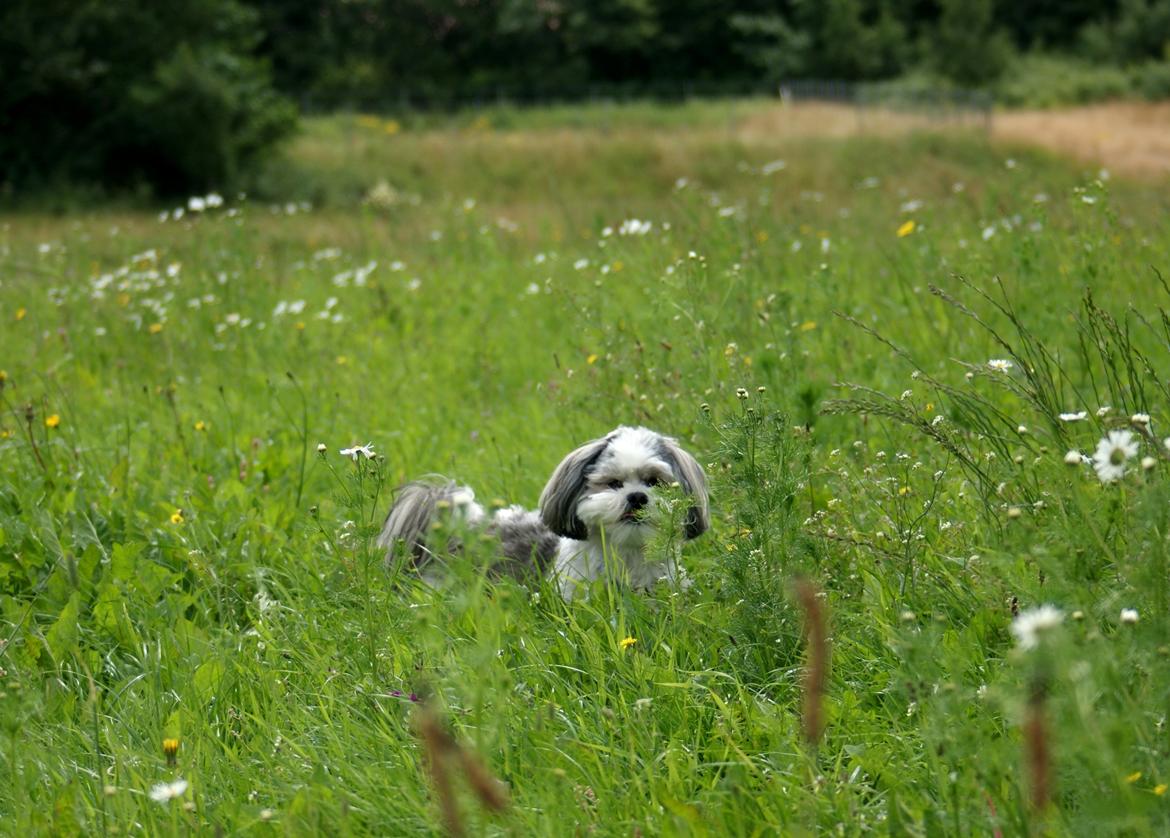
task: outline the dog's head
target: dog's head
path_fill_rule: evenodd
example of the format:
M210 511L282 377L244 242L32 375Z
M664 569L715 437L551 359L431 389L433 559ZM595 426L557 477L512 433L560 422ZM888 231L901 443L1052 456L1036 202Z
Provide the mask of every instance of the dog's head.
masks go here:
M556 469L542 493L539 504L544 523L558 535L578 540L594 538L603 530L606 538L616 543L647 540L656 520L657 488L677 484L691 502L684 519L684 535L691 540L709 528L708 498L705 475L696 460L679 446L677 441L647 429L622 426L602 438L586 443L566 456Z

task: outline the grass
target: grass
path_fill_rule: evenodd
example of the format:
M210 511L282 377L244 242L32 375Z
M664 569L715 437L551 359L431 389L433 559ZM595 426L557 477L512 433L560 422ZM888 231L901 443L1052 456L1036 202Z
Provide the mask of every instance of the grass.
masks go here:
M1164 834L1170 821L1165 720L1170 708L1166 426L1165 193L1154 184L1103 182L1051 157L962 135L822 140L737 133L698 114L685 130L674 115L604 129L547 124L387 131L384 122L313 121L268 183L302 207L235 198L201 214L8 215L0 224L0 405L0 819L13 833L403 834L451 829L447 784L469 834ZM708 469L714 529L683 551L694 587L642 595L605 587L566 605L549 584L489 584L469 563L442 592L384 570L372 541L398 482L438 470L472 484L482 500L532 503L563 453L620 423L646 424L679 437ZM812 743L804 733L807 602L822 603L832 660L824 676L824 736ZM1155 464L1109 484L1064 458L1125 427ZM1012 616L1049 602L1065 615L1030 651L1016 648ZM491 812L479 764L506 784L510 804ZM179 777L189 783L176 800L159 804L147 792ZM382 457L354 464L337 451L371 441ZM622 235L623 219L651 220L647 235ZM172 767L162 749L166 738L181 742Z

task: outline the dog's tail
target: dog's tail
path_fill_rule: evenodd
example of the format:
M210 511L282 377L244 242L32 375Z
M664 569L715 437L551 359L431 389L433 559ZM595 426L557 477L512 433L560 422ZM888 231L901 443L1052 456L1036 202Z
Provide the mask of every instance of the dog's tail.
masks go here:
M435 549L428 544L428 536L440 521L457 526L475 525L484 518L484 509L476 502L473 490L436 474L401 486L389 512L377 541L377 545L387 550L386 561L389 566L403 558L420 570L435 557ZM461 546L457 538L452 538L444 549L449 554L458 550Z

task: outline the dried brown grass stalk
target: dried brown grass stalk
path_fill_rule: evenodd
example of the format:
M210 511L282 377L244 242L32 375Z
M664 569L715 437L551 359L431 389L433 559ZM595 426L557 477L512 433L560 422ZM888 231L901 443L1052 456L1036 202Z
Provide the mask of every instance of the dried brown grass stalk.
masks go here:
M1042 814L1049 805L1051 790L1051 762L1050 743L1045 716L1046 691L1042 683L1036 682L1032 686L1026 709L1023 729L1026 766L1031 794L1031 804L1034 811Z
M454 790L455 766L461 769L470 787L483 806L495 812L504 810L510 801L504 784L492 775L473 751L458 742L444 726L432 708L425 706L416 711L415 726L423 746L425 764L434 787L441 818L448 834L454 836L463 836L465 831Z
M801 579L794 584L796 596L805 616L805 629L807 648L807 659L803 682L802 724L804 737L810 744L817 745L823 732L824 724L823 700L829 664L830 651L827 630L826 610L818 587L809 580Z

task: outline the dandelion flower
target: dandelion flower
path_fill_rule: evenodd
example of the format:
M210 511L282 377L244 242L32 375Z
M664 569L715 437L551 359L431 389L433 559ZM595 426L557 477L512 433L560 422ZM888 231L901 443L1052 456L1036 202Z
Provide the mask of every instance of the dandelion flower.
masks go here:
M916 224L914 220L911 219L906 221L897 228L897 237L903 238L913 233L916 228Z
M170 783L161 783L156 785L150 790L149 795L152 800L162 804L166 804L171 800L182 796L188 788L188 782L183 779L177 779Z
M43 420L46 428L53 429L59 427L61 420L59 414L51 414Z
M1017 641L1019 649L1030 650L1038 646L1040 634L1060 625L1063 619L1063 615L1061 611L1053 606L1045 604L1038 607L1021 612L1012 623L1011 630Z
M170 523L177 525L181 524L185 521L182 509L177 509L170 515Z
M180 744L179 739L175 738L165 738L162 743L163 751L168 765L173 767L176 761L176 757Z
M1078 412L1068 412L1059 414L1059 419L1064 422L1070 422L1081 421L1087 418L1087 411L1080 411Z
M1167 790L1170 786L1164 783L1156 785L1152 790L1156 796L1163 796Z
M376 456L373 443L368 443L365 445L355 445L349 448L341 449L340 452L341 455L351 457L352 460L357 461L359 456L364 456L367 460L372 459Z
M1137 623L1139 619L1139 615L1137 609L1127 608L1123 608L1120 613L1120 621L1124 624L1132 625Z
M1125 473L1128 460L1138 454L1138 444L1129 430L1113 430L1100 440L1092 458L1094 468L1101 482L1106 483L1121 479Z
M1012 361L1005 359L990 359L987 363L987 365L991 370L1001 372L1006 372L1011 369L1014 365Z
M620 641L619 645L622 650L625 650L631 647L637 643L637 639L631 636L627 636Z
M208 426L206 422L202 420L199 420L194 423L194 430L199 432L203 432L207 430Z

